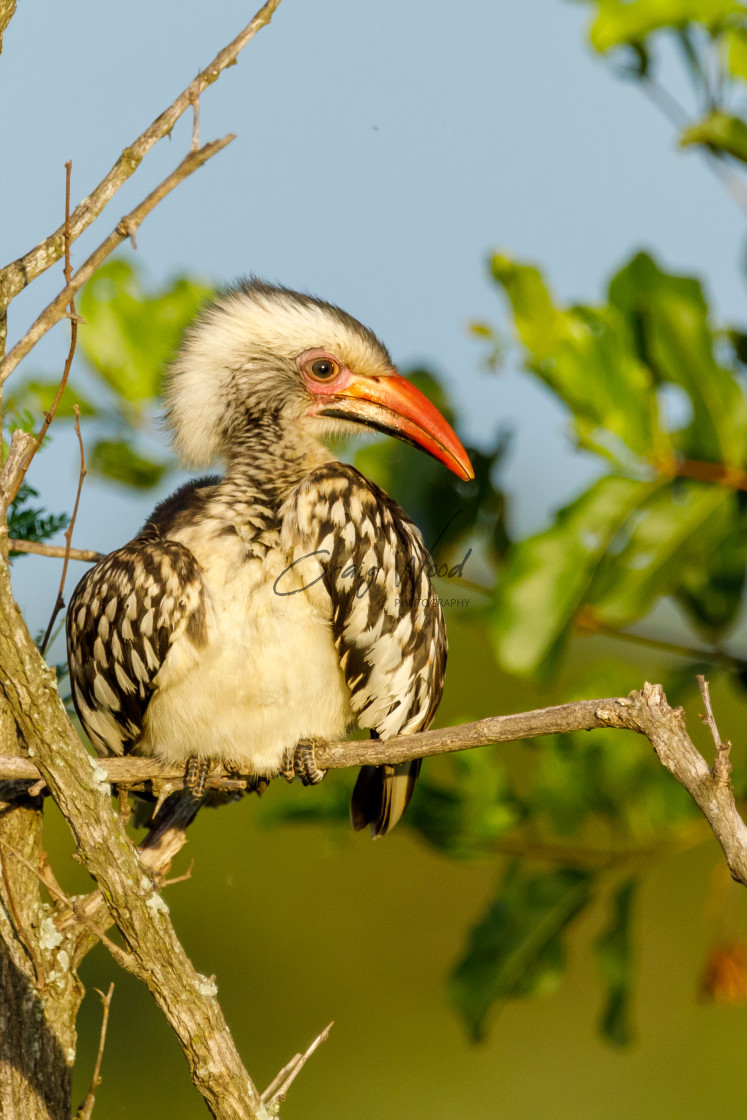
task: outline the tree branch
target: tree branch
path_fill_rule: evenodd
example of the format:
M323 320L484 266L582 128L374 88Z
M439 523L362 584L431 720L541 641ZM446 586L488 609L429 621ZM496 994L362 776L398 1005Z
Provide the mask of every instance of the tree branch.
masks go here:
M43 662L12 597L7 563L0 562L0 689L36 762L70 827L83 863L102 891L107 906L124 939L131 971L146 983L173 1028L189 1064L193 1081L217 1120L267 1120L268 1113L239 1056L217 1001L214 983L196 972L175 934L165 903L156 891L111 804L110 789L104 773L83 749L58 696L54 674Z
M10 551L15 552L40 555L52 558L63 559L67 556L73 560L88 562L97 562L104 559L106 554L92 550L71 548L68 550L66 546L52 545L42 542L8 538L7 544Z
M83 1104L76 1115L75 1120L90 1120L93 1112L96 1091L101 1084L101 1067L105 1045L111 1004L115 984L111 981L106 995L97 989L102 1002L102 1020L98 1050L89 1091Z
M314 762L321 770L367 765L393 765L410 760L546 735L602 728L629 730L648 738L660 761L695 800L720 844L733 877L747 887L747 827L738 813L728 771L728 745L717 739L717 760L713 770L694 746L686 731L683 708L670 708L661 686L647 684L625 697L581 701L515 714L488 718L472 723L380 740L327 743L314 749ZM152 759L131 757L100 759L96 764L107 781L124 788L142 787L149 782L175 782L184 777L182 768L165 768ZM40 771L30 760L0 756L0 780L39 781ZM207 787L224 788L223 783L237 776L217 764L208 776ZM713 729L715 723L708 699L706 723ZM199 803L193 802L195 814Z
M359 766L391 764L493 744L531 738L542 735L587 730L610 726L597 712L598 707L624 702L614 699L580 701L522 713L487 718L476 722L395 737L385 741L376 739L334 742L315 747L315 765L324 770ZM154 759L130 756L97 759L96 765L101 769L106 781L121 787L143 786L149 782L184 782L184 767L165 767ZM0 757L0 780L39 780L40 772L31 760L12 757ZM216 764L207 777L207 788L222 788L222 782L237 775Z
M66 540L64 559L57 598L43 639L40 646L40 652L44 656L58 613L65 607L64 594L64 589L71 549L72 538L79 507L83 483L87 473L85 462L85 454L80 425L80 409L76 403L73 407L75 415L75 429L79 443L80 461L79 477L74 505L69 525L64 535Z
M66 308L70 301L108 256L127 238L133 238L143 220L170 191L234 139L234 133L223 138L209 143L197 151L190 151L174 171L164 180L131 212L120 220L114 230L89 257L73 276L70 281L40 315L25 334L0 363L0 386L4 383L20 362L51 327L66 315Z
M108 173L88 197L79 204L71 215L70 230L73 242L95 220L122 185L133 174L148 151L165 136L169 135L182 114L194 104L204 90L218 79L223 70L236 62L240 52L257 33L270 21L281 0L268 0L249 23L179 95L171 105L130 145L126 148ZM62 257L64 250L64 228L62 226L26 254L0 270L0 322L12 299L35 278ZM2 30L2 17L9 0L0 0L0 34ZM1 354L4 331L0 331L0 350ZM11 1L7 24L15 5Z

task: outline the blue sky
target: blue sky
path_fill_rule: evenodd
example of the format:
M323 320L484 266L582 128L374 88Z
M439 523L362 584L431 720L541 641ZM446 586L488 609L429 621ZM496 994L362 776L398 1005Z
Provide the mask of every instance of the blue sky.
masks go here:
M438 0L284 0L275 18L201 101L202 140L235 131L238 139L161 204L139 232L137 259L153 284L183 270L223 283L248 272L314 291L359 316L380 334L401 366L426 361L447 380L472 440L487 440L500 424L516 427L506 478L519 531L535 528L589 477L590 463L570 453L564 417L542 389L514 371L490 377L480 370L481 350L464 327L473 318L505 322L504 311L484 268L488 251L497 247L543 265L560 299L594 301L609 275L636 247L648 247L673 268L702 275L722 317L743 320L743 217L696 155L679 153L671 127L632 85L616 79L586 45L587 6L562 0L473 0L458 7ZM106 3L83 0L64 5L21 3L8 31L0 61L3 229L0 233L0 260L12 260L57 226L62 215L64 162L73 159L73 200L89 193L118 155L247 21L254 7L238 0ZM85 486L75 543L108 551L133 535L154 501L88 481ZM77 263L184 154L192 125L186 122L153 152L97 224L73 249ZM33 467L30 479L53 509L71 508L77 474L77 450L70 430L60 425L53 446ZM53 593L51 561L23 560L15 581L33 625L43 625ZM62 283L58 267L13 302L10 339L15 340ZM67 343L63 325L26 361L26 372L61 370Z

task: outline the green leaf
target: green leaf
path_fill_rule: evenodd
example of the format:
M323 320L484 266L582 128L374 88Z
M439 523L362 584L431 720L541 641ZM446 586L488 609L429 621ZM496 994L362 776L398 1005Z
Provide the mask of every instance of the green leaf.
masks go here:
M556 307L540 273L535 267L513 262L505 254L492 258L493 274L508 296L519 336L529 354L528 368L548 385L572 410L580 443L613 459L630 459L628 448L637 457L654 458L667 453L668 443L660 427L651 371L639 359L627 324L616 308L573 307L563 311Z
M33 499L38 498L38 492L24 482L8 511L8 536L18 540L41 541L49 539L68 526L69 520L67 514L50 514L30 504Z
M485 1020L490 1009L500 1000L547 993L555 988L565 968L565 947L563 935L569 924L591 900L594 876L586 871L564 868L544 873L530 874L515 862L510 865L494 899L482 919L472 930L465 953L452 972L448 991L450 1000L461 1014L471 1038L477 1042L486 1036Z
M32 410L37 413L51 409L59 387L59 378L56 380L32 379L20 384L6 401L6 407L13 409L19 408ZM73 382L68 381L60 401L56 414L59 419L74 417L73 405L79 405L81 416L94 417L99 410Z
M528 351L537 359L552 356L561 330L560 316L540 271L535 267L514 262L507 254L495 254L491 260L491 269L493 277L504 289L510 301L518 334Z
M435 848L461 858L490 854L494 851L495 842L517 824L521 816L521 810L509 786L506 775L487 751L459 752L451 757L448 766L439 769L441 775L445 769L449 779L438 781L433 775L433 768L428 769L419 780L417 794L408 810L407 824L414 828Z
M164 369L175 350L185 328L212 293L211 289L185 277L177 278L161 290L151 294L144 292L138 271L128 260L113 260L100 268L84 288L80 303L80 311L87 324L79 331L79 344L90 367L124 400L139 406L154 399L158 394Z
M136 488L149 488L157 484L169 468L171 464L151 460L135 452L126 440L102 439L95 444L89 457L88 466L91 473L101 475Z
M659 598L679 591L684 570L707 566L713 553L733 530L736 508L735 494L724 487L695 483L681 483L653 493L640 508L640 515L626 543L619 553L608 558L588 596L596 616L607 626L622 628L645 616Z
M594 950L597 966L607 987L607 999L599 1023L600 1033L611 1043L620 1047L628 1046L633 1040L634 1032L631 1020L631 995L633 984L633 948L631 927L634 901L638 885L637 877L631 877L622 884L612 900L612 910L608 924L595 941Z
M747 81L747 28L737 27L728 30L725 34L723 41L725 45L728 69L732 75Z
M694 124L684 129L680 137L680 146L685 147L695 145L706 146L709 150L722 152L742 162L747 163L747 124L740 118L718 109Z
M743 365L747 365L747 332L742 331L735 329L729 329L726 333L731 344L737 361Z
M590 31L590 39L595 49L602 52L624 44L638 43L653 33L666 28L677 28L692 22L704 24L709 30L716 31L731 17L744 14L746 10L744 5L736 0L596 0L597 14Z
M499 661L510 672L523 676L539 669L550 669L558 656L577 612L584 602L596 572L612 543L630 516L651 494L658 484L607 475L559 513L554 524L547 530L516 545L510 552L507 567L500 580L492 616L494 638Z
M610 300L628 320L641 359L654 370L658 379L680 385L690 396L693 421L672 440L683 457L742 466L747 450L747 404L742 386L734 374L716 361L714 332L709 321L708 306L700 284L696 279L666 274L647 253L639 253L611 281L609 291Z
M697 627L711 643L716 642L722 637L724 631L735 624L742 601L747 570L747 535L743 517L736 519L730 508L729 515L732 525L737 524L737 529L718 542L712 542L707 554L683 570L680 583L675 596Z

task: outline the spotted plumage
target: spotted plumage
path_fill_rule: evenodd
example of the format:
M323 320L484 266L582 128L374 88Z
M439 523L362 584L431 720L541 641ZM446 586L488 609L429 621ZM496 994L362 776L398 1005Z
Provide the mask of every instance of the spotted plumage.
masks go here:
M388 496L354 468L337 460L318 437L353 424L381 428L416 442L467 477L469 464L457 439L429 403L397 375L386 350L371 332L338 308L312 298L252 281L220 298L191 329L171 371L167 391L168 419L184 461L199 466L222 460L225 473L188 483L158 507L137 537L88 572L75 591L68 612L68 644L73 696L82 723L99 752L151 754L167 764L216 759L243 772L270 778L284 770L297 744L340 738L356 725L383 739L428 727L441 697L447 646L442 615L428 577L429 557L417 528ZM416 762L391 772L363 768L353 799L353 825L369 824L376 836L394 825L408 802L419 766Z

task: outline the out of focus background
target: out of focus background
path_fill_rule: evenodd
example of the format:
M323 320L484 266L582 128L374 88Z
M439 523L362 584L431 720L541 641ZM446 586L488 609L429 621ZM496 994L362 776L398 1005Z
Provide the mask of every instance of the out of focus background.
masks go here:
M455 422L477 468L477 482L464 486L412 448L374 440L342 450L406 507L455 578L439 581L452 647L439 725L581 698L623 694L649 680L663 682L671 703L684 703L695 742L709 754L695 674L707 674L722 736L732 739L737 799L747 796L743 733L747 680L744 580L747 567L747 318L744 313L747 134L747 6L730 0L474 0L469 4L284 0L271 24L201 101L202 140L235 130L239 138L156 209L130 248L104 266L82 294L78 353L60 413L13 509L12 535L59 542L73 504L79 466L71 405L80 404L88 470L73 544L106 552L133 537L154 504L183 480L158 419L160 378L185 325L218 286L250 272L337 302L379 333L399 363ZM428 762L404 822L382 842L351 834L346 816L353 774L336 772L314 790L285 786L198 817L174 874L194 863L191 878L166 890L176 927L200 971L215 975L223 1007L250 1072L261 1087L331 1019L335 1029L291 1089L284 1118L473 1117L733 1118L743 1114L742 1058L747 1037L747 906L705 823L644 742L619 733L599 732L485 749ZM81 0L72 6L19 4L0 56L2 262L18 257L62 222L65 160L73 159L73 202L89 192L127 145L252 14L240 0L120 5ZM77 1086L85 1096L98 1042L100 1007L93 990L117 982L95 1117L204 1115L178 1049L149 996L98 948L85 962ZM36 430L58 383L69 340L63 325L41 343L6 385L4 422ZM76 263L178 162L191 140L186 118L146 161L72 252ZM55 600L61 561L16 556L14 586L32 632L43 633ZM56 874L71 891L88 889L62 822L49 810L47 845ZM63 283L57 266L12 303L11 345ZM49 650L68 694L60 634ZM85 569L72 563L67 594Z

